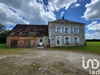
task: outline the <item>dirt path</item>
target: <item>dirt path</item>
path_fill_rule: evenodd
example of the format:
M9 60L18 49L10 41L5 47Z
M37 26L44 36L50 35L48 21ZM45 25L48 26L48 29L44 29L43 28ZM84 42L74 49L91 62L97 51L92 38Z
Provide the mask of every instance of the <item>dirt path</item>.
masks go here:
M86 59L86 60L90 58L92 59L96 59L100 61L100 57L99 55L95 55L86 53L76 52L67 51L51 50L23 50L23 51L28 53L24 54L19 54L5 55L1 55L0 58L0 75L89 75L88 72L88 70L84 70L82 67L82 57L85 57Z

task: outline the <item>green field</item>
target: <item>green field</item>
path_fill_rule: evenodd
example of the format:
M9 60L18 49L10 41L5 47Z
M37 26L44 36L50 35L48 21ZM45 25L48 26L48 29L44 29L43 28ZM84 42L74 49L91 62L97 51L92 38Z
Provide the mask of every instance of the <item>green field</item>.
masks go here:
M91 53L100 54L100 42L88 42L87 41L86 46L82 46L72 47L64 47L60 48L62 47L56 48L52 48L54 49L65 50L69 51L67 50L72 51L79 51Z
M71 47L62 47L50 48L48 49L57 50L61 50L74 51L80 51L90 53L99 54L100 56L100 42L87 42L87 46ZM6 54L17 53L21 53L21 51L26 49L28 50L32 49L30 50L34 49L33 50L37 48L6 48L6 45L4 44L0 44L0 54ZM42 48L45 49L47 48Z

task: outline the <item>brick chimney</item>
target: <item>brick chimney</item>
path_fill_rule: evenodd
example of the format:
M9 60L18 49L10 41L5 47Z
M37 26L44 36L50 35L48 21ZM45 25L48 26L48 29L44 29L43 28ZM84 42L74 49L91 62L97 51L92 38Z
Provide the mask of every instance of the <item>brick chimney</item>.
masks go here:
M64 19L64 16L62 16L62 19Z

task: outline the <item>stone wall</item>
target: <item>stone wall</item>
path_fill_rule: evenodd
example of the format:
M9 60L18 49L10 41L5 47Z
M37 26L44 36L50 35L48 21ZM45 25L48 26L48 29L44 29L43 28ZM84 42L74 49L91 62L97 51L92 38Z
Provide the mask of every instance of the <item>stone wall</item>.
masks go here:
M57 36L61 37L61 46L76 46L85 45L85 25L83 24L75 24L67 23L69 24L64 24L50 23L49 21L49 35L50 43L50 47L56 47L56 40ZM71 43L70 41L69 45L65 44L64 42L64 38L65 36L69 36L71 39ZM75 36L79 37L80 42L79 43L78 45L74 44L73 41L73 37L75 37ZM64 28L66 27L70 27L71 30L69 34L64 33ZM56 29L55 31L56 26L58 26L62 28L62 33L56 33ZM78 27L79 29L79 33L78 34L74 34L73 31L73 27Z
M43 38L43 44L46 48L48 45L48 38L49 37L45 36Z

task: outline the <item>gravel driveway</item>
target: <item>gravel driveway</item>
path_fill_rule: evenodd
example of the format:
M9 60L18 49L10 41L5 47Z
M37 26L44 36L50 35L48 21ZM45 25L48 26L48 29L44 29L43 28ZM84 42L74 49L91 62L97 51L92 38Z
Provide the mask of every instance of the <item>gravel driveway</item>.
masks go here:
M94 59L94 58L100 61L100 56L98 55L91 54L79 52L66 51L56 50L29 50L25 49L25 50L22 51L27 53L23 54L17 54L1 55L0 58L0 75L89 75L88 70L83 69L82 66L82 57L85 57L87 61L87 59L90 59L88 58Z

